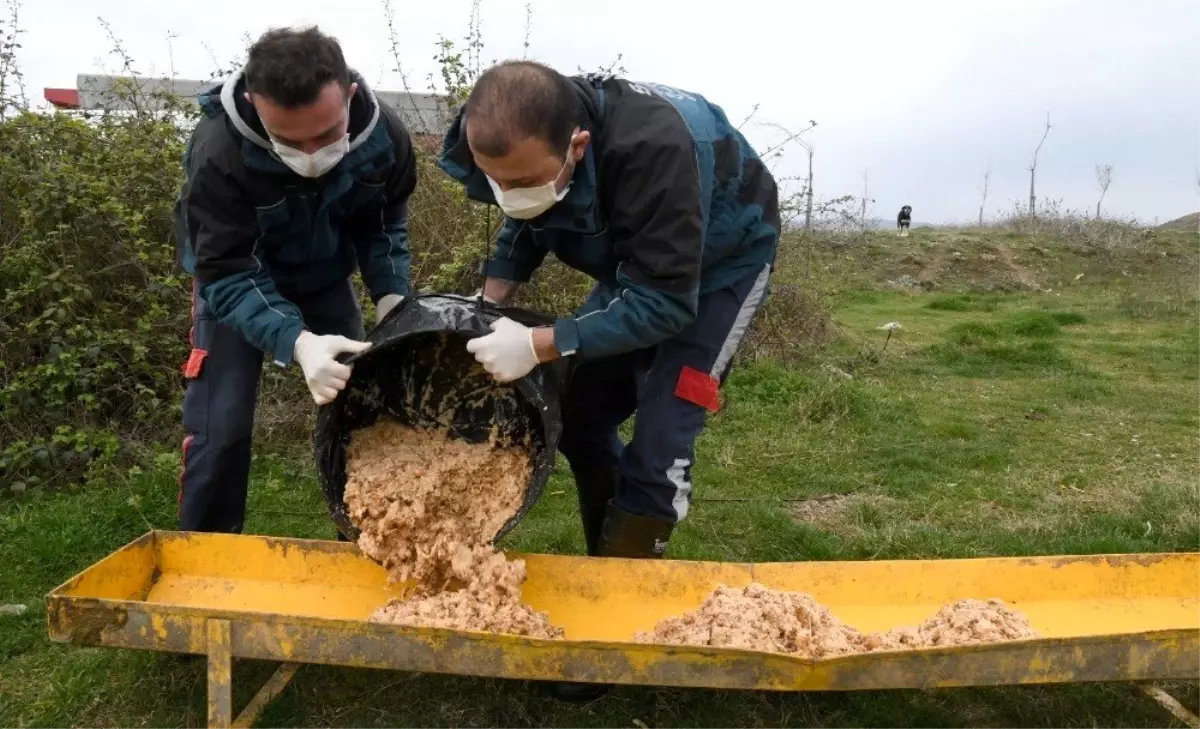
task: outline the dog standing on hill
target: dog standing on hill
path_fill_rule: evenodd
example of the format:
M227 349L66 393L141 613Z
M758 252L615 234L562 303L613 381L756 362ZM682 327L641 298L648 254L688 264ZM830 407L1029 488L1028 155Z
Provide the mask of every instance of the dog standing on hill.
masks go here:
M900 231L900 237L908 237L908 234L911 221L911 215L912 209L910 205L906 205L901 208L897 218L897 224Z

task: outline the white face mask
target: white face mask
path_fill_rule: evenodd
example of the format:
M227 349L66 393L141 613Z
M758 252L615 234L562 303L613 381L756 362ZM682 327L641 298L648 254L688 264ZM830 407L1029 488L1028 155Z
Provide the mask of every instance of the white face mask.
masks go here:
M282 162L299 175L308 178L316 178L323 175L334 167L345 157L349 150L349 133L347 132L341 139L310 154L283 144L271 136L272 145L276 154ZM349 122L350 106L347 102L346 110L347 126Z
M321 176L338 164L349 151L349 133L339 140L310 154L294 148L287 146L272 138L272 144L275 152L281 161L299 175L309 178L316 178Z
M514 188L504 192L489 175L487 180L494 194L497 203L505 214L511 218L525 220L534 218L548 210L567 195L571 185L569 181L560 193L556 188L557 180L571 164L570 146L567 153L567 160L553 180L541 186L526 188Z

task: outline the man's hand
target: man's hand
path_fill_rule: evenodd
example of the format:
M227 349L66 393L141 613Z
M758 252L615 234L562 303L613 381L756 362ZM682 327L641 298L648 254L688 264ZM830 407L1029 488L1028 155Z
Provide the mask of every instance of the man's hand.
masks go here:
M469 340L466 346L467 350L474 355L476 360L499 382L504 383L511 382L527 375L539 362L534 346L532 329L507 318L501 318L491 325L492 333L487 335Z
M391 311L403 301L404 297L398 294L387 294L379 299L376 305L376 325L382 322L389 312Z
M338 362L335 358L342 353L358 353L370 348L371 343L355 341L341 336L319 336L305 330L297 338L294 349L294 357L303 370L310 392L317 405L325 405L333 401L345 387L351 374L351 367Z

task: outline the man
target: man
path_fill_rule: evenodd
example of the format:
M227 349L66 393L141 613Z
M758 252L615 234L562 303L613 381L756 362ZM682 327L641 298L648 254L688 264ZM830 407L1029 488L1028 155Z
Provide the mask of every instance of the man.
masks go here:
M752 148L717 107L698 95L660 85L597 77L565 77L545 66L525 61L501 63L481 75L445 140L441 168L464 184L469 197L501 207L507 217L486 270L485 297L504 304L549 253L598 280L595 289L574 316L562 318L551 327L529 329L506 318L495 323L492 334L471 340L466 346L498 381L518 380L538 364L571 355L579 359L563 403L563 434L559 445L576 479L588 554L601 556L662 557L673 528L689 512L694 445L709 412L718 409L718 390L755 312L763 303L780 233L776 184ZM637 412L632 441L622 446L617 427Z
M529 328L505 318L494 323L491 334L471 340L466 347L499 382L518 380L539 364L569 355L579 359L562 403L563 431L559 445L575 477L588 555L622 557L663 557L674 526L688 514L695 443L708 412L718 409L718 391L753 316L764 301L780 232L776 184L757 156L721 110L698 95L660 85L594 77L565 77L548 67L525 61L502 63L481 75L445 140L440 167L464 184L468 197L500 207L507 216L485 273L484 296L505 304L549 253L598 280L595 289L575 315L557 320L552 327ZM560 699L583 702L600 696L604 686L553 684L552 691ZM632 441L623 446L617 427L637 412Z
M194 276L192 350L184 369L188 382L183 415L187 435L183 447L179 521L183 530L239 532L243 527L255 403L264 353L280 367L298 362L316 404L330 403L345 386L351 370L335 358L368 348L351 274L360 268L380 320L410 292L406 218L408 199L416 184L415 159L408 134L394 112L380 104L358 75L348 69L337 41L314 28L270 30L251 47L245 69L199 98L203 114L185 153L186 181L176 208L182 264Z
M899 213L897 219L897 223L900 237L908 237L909 228L911 223L911 206L903 205Z

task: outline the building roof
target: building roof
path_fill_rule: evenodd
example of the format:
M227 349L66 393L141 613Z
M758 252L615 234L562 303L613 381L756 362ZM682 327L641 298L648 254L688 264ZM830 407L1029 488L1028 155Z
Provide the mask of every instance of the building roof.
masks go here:
M92 74L79 74L76 89L44 88L44 98L56 108L67 109L120 111L138 108L164 108L170 96L194 101L198 94L219 82L143 77L126 77ZM415 135L442 136L449 126L451 117L444 95L384 90L375 90L376 99L396 110L411 133Z

